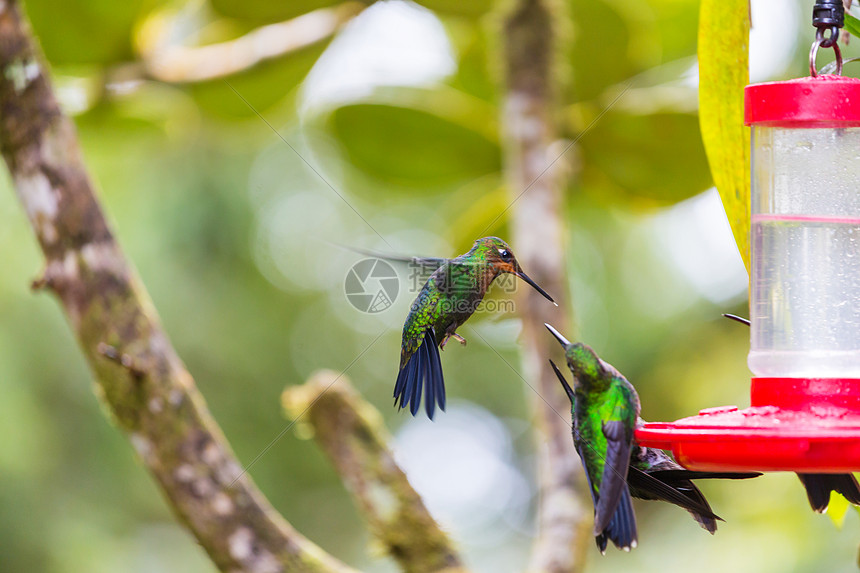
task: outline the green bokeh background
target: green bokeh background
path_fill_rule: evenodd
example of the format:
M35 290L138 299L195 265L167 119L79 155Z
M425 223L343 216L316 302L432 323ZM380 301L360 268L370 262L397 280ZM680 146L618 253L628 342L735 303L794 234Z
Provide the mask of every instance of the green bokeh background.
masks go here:
M325 42L229 78L188 86L145 81L121 93L102 89L110 72L140 56L145 23L156 17L180 19L192 40L211 42L230 39L257 27L337 3L324 0L135 1L131 2L32 0L25 3L65 104L74 114L86 160L124 249L141 275L173 341L242 462L251 462L287 425L280 411L279 393L320 368L344 370L367 399L378 406L395 435L408 428L426 437L446 423L415 421L389 407L399 350L399 331L413 292L403 268L403 290L392 308L377 315L360 314L344 300L343 279L358 257L339 244L402 253L449 256L462 252L482 233L508 237L506 217L497 218L509 201L500 173L498 38L492 2L383 2L358 17L365 21L377 10L406 10L443 28L455 63L450 74L430 84L381 87L337 101L308 101L302 82L321 54L335 51ZM676 419L708 406L747 403L746 330L718 317L721 312L745 313L746 293L736 287L740 257L729 257L724 283L712 278L703 290L673 245L732 241L728 232L703 238L696 217L720 218L702 194L711 183L699 137L693 69L698 3L690 0L564 0L565 17L556 23L565 48L558 62L560 151L583 135L559 162L571 174L566 211L571 294L580 338L589 343L637 385L648 420ZM206 572L215 570L193 539L176 524L160 493L93 394L91 378L55 300L28 288L43 261L7 177L0 194L0 570L56 572L161 571ZM859 538L857 514L849 513L842 529L810 511L796 477L781 473L744 483L703 485L715 508L727 521L712 538L679 509L639 503L640 547L630 554L593 555L588 568L595 571L853 571ZM514 453L505 463L527 481L527 506L515 523L499 521L463 532L447 521L475 571L521 571L534 533L534 448L529 435L531 392L506 363L518 367L518 321L510 315L478 315L464 330L469 347L454 346L443 357L451 402L497 420ZM372 544L358 513L327 461L299 426L285 435L249 470L261 489L294 526L336 556L370 572L395 570ZM783 2L770 10L802 9L801 26L782 30L798 48L781 77L804 75L810 2ZM632 78L628 92L584 133ZM278 131L278 136L234 93L238 92ZM321 64L314 73L335 73Z

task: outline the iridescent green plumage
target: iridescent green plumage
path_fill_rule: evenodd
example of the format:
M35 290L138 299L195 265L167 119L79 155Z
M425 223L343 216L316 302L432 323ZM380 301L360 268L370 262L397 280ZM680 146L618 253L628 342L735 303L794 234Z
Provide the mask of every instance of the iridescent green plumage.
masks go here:
M545 325L565 349L566 360L574 376L574 389L569 385L554 363L550 361L571 402L574 442L586 472L595 507L595 537L601 552L605 551L608 539L624 550L636 545L636 524L630 497L665 501L686 509L703 528L713 533L720 518L713 513L703 494L691 479L744 479L762 475L756 473L698 472L686 470L662 450L639 447L632 433L641 422L639 398L633 386L614 368L599 358L593 350L581 343L571 344L550 325Z
M507 244L497 237L486 237L476 241L468 253L449 260L438 260L438 267L423 286L412 305L403 327L400 367L394 392L395 402L402 408L409 405L413 416L419 409L422 390L425 394L425 410L432 419L436 404L445 409L445 391L437 345L442 349L452 336L465 345L465 340L456 333L457 329L474 313L493 281L502 273L511 273L523 279L551 301L551 297L533 282L523 271Z
M574 387L568 392L572 402L573 435L574 443L585 470L595 509L594 535L601 552L605 551L607 540L611 540L616 546L626 550L636 546L637 531L627 479L633 436L640 409L639 398L633 386L614 368L600 359L591 348L581 343L572 344L550 325L545 325L563 346L567 363L574 376Z

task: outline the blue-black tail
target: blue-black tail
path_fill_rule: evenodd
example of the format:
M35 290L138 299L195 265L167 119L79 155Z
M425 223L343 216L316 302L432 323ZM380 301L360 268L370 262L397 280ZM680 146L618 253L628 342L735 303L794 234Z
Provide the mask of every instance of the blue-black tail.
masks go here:
M425 395L425 409L429 419L433 418L437 403L441 410L445 410L446 401L443 375L439 351L433 328L429 328L425 333L421 344L398 374L394 392L395 404L399 403L399 408L403 408L408 405L413 416L419 411L420 407L422 388Z
M637 531L636 520L628 487L625 484L615 512L609 524L603 532L594 538L601 553L605 553L608 541L612 541L614 545L620 549L629 550L636 547L637 541Z
M797 473L798 476L805 487L810 505L815 512L823 513L828 508L831 491L835 491L841 494L850 502L855 505L860 505L860 488L857 481L852 474L807 474Z

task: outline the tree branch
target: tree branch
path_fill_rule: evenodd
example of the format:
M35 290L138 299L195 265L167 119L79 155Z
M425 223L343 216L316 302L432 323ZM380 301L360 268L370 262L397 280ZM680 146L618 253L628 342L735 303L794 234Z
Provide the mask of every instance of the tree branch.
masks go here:
M519 259L532 277L557 299L562 310L568 309L567 283L565 273L562 192L564 186L559 151L549 152L554 139L555 100L554 63L557 36L553 23L559 20L557 3L552 0L515 0L503 17L502 28L506 88L502 116L505 139L505 167L512 203L513 242ZM528 289L520 298L524 345L523 358L526 379L535 382L540 397L533 397L537 419L537 441L539 449L539 530L529 570L537 572L566 573L583 570L591 529L591 510L582 502L584 489L579 460L572 443L569 421L570 406L546 360L559 352L558 346L546 332L543 323L548 321L568 333L571 329L566 313L559 313L535 292Z
M373 534L407 573L445 572L452 573L465 571L448 537L438 526L386 447L390 439L378 411L357 394L346 378L331 371L321 371L314 374L306 384L286 389L282 399L287 416L295 420L299 418L313 428L315 439L330 458L367 519Z
M126 261L93 194L92 185L81 158L73 124L60 112L38 53L16 0L0 3L0 149L45 256L47 265L43 277L33 286L51 289L60 301L97 382L97 391L110 409L117 424L128 434L139 456L160 485L172 509L222 570L256 572L346 573L351 571L294 530L272 507L241 468L190 376L162 330L145 290Z
M264 26L232 40L203 46L187 46L170 43L175 39L167 30L142 53L144 75L160 81L175 83L201 82L229 76L251 68L265 61L281 57L323 41L331 37L365 8L365 3L348 1L336 7L319 9L286 21Z

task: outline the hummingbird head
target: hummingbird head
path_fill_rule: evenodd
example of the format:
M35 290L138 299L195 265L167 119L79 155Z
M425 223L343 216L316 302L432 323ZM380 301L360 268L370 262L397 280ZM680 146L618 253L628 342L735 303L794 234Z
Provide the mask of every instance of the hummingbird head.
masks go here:
M547 299L557 305L550 295L534 282L522 269L519 263L508 245L502 239L495 237L486 237L477 240L473 247L472 252L482 255L489 269L497 276L502 273L510 273L520 278L531 286Z
M559 342L565 350L565 356L568 366L574 375L576 384L580 383L589 386L593 384L601 384L611 378L616 372L614 368L605 362L588 346L582 343L571 343L552 326L545 323L546 327Z

